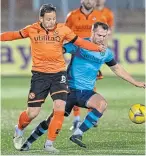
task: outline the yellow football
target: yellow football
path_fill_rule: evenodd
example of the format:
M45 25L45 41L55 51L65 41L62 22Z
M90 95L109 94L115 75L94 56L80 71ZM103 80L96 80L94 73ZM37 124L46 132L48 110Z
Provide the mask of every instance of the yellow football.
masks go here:
M129 117L132 122L137 124L141 124L145 122L146 114L146 112L145 105L139 104L136 104L132 105L132 106L129 111Z

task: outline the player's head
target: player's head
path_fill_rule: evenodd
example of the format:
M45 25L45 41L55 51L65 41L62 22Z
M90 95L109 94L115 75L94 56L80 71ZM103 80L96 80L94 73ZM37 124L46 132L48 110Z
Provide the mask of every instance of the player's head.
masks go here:
M56 23L56 7L55 7L51 4L43 4L40 9L39 16L41 22L46 29L53 29Z
M87 10L93 9L96 5L96 0L81 0L81 5Z
M104 6L106 1L107 0L96 0L96 5L97 7L102 6Z
M108 34L108 30L109 28L107 24L100 22L95 22L97 23L93 24L92 29L92 33L91 38L93 42L97 44L101 44L104 43L104 42L107 38Z

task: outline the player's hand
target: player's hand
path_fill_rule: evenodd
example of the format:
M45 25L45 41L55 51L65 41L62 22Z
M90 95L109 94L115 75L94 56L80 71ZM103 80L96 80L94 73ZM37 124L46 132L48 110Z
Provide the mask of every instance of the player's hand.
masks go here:
M99 46L100 52L105 52L107 48L107 46L103 44L100 44Z
M134 84L135 86L141 88L145 88L146 84L143 82L136 81Z

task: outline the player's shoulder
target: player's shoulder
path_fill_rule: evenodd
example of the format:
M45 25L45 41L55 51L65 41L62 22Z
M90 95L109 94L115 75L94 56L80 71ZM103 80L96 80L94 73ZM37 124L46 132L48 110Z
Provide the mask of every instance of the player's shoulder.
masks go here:
M57 23L57 29L61 31L62 32L64 32L70 30L70 29L68 26L67 27L65 23Z
M110 8L106 7L104 8L104 12L105 12L109 14L113 14L113 12Z
M65 23L57 23L57 28L66 28L67 26L66 27Z
M113 50L112 49L108 47L106 50L106 53L109 54L113 54Z
M71 10L68 14L67 17L72 16L78 15L80 12L80 8L76 8L78 9Z
M36 23L33 23L29 25L28 25L24 28L30 29L34 29L39 28L40 24L39 22L34 22Z

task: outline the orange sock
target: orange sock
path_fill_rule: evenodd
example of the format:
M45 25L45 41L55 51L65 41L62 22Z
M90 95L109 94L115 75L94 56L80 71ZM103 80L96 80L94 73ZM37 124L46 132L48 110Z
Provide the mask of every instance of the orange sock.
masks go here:
M26 127L27 127L27 126L31 121L28 116L26 112L27 111L24 111L20 114L18 124L18 128L22 130Z
M48 130L48 140L54 141L59 133L62 127L62 126L64 119L64 111L54 111L53 116L49 125Z
M74 106L73 108L74 116L80 116L80 108L78 106Z

